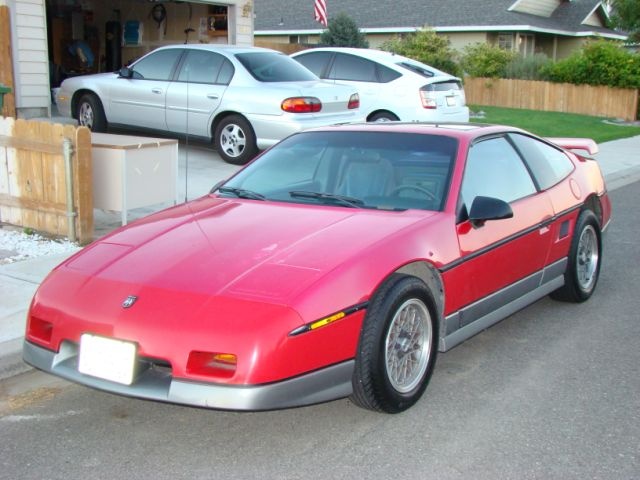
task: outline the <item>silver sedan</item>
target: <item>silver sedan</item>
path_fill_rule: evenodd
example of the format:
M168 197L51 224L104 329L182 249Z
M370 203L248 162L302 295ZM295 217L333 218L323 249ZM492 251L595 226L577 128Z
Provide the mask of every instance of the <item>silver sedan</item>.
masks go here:
M57 102L60 114L78 119L79 124L97 131L105 131L109 125L168 132L204 138L213 142L220 156L229 163L244 164L254 157L259 150L267 148L292 133L314 127L365 120L359 109L359 98L355 87L334 84L322 81L302 66L282 53L262 48L195 44L160 47L118 72L66 78L57 94Z

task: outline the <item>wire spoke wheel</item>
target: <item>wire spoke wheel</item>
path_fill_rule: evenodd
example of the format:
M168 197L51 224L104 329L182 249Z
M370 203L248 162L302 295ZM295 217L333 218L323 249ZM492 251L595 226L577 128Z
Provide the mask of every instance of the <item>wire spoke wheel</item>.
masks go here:
M393 388L402 394L412 391L421 381L428 364L431 342L433 333L431 329L430 314L425 304L417 299L408 299L396 312L389 327L385 343L385 362L388 378Z

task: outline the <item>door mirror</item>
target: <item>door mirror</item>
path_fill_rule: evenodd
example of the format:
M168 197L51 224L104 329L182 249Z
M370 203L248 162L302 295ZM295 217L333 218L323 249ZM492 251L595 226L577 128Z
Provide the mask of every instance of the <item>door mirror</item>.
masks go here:
M479 227L489 220L497 220L511 218L513 217L513 212L509 204L502 200L493 197L477 196L473 201L469 213L469 219L475 227Z
M121 78L125 78L129 79L133 77L133 70L128 67L124 67L119 70L119 77Z

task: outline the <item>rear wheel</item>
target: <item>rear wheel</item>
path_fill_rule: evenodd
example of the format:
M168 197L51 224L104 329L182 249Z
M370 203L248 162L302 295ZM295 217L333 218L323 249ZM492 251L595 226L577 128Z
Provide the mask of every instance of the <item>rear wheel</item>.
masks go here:
M554 299L573 302L582 302L588 299L594 293L599 276L601 261L601 234L599 224L595 215L591 210L584 210L578 217L570 249L567 269L564 276L565 280L565 285L551 294Z
M103 107L98 97L92 94L85 94L80 99L78 103L77 114L77 119L80 126L85 126L95 132L105 132L107 128L107 123Z
M406 410L419 400L426 388L434 368L437 350L437 327L435 303L431 293L422 281L414 277L396 274L389 279L375 295L368 309L363 326L357 353L353 381L352 401L363 408L389 413L397 413Z
M243 117L239 115L231 115L222 119L217 126L215 132L215 142L216 150L225 162L236 165L243 165L250 161L258 152L255 134L249 122Z
M397 116L390 112L386 111L380 111L382 112L378 112L371 116L368 120L370 122L382 122L397 121L399 120Z

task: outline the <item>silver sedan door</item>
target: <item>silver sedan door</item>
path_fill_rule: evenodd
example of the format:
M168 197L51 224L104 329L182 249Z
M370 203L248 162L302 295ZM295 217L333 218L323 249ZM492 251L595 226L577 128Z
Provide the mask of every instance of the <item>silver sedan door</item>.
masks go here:
M220 54L202 50L190 50L182 63L176 79L169 87L166 100L166 118L168 127L171 131L203 137L210 137L212 133L210 127L214 113L219 107L228 84L233 76L233 67L230 61Z
M133 65L131 78L120 77L114 80L114 84L110 91L110 123L121 124L161 130L167 130L165 111L166 95L170 84L170 80L182 51L181 47L156 51L144 57Z

